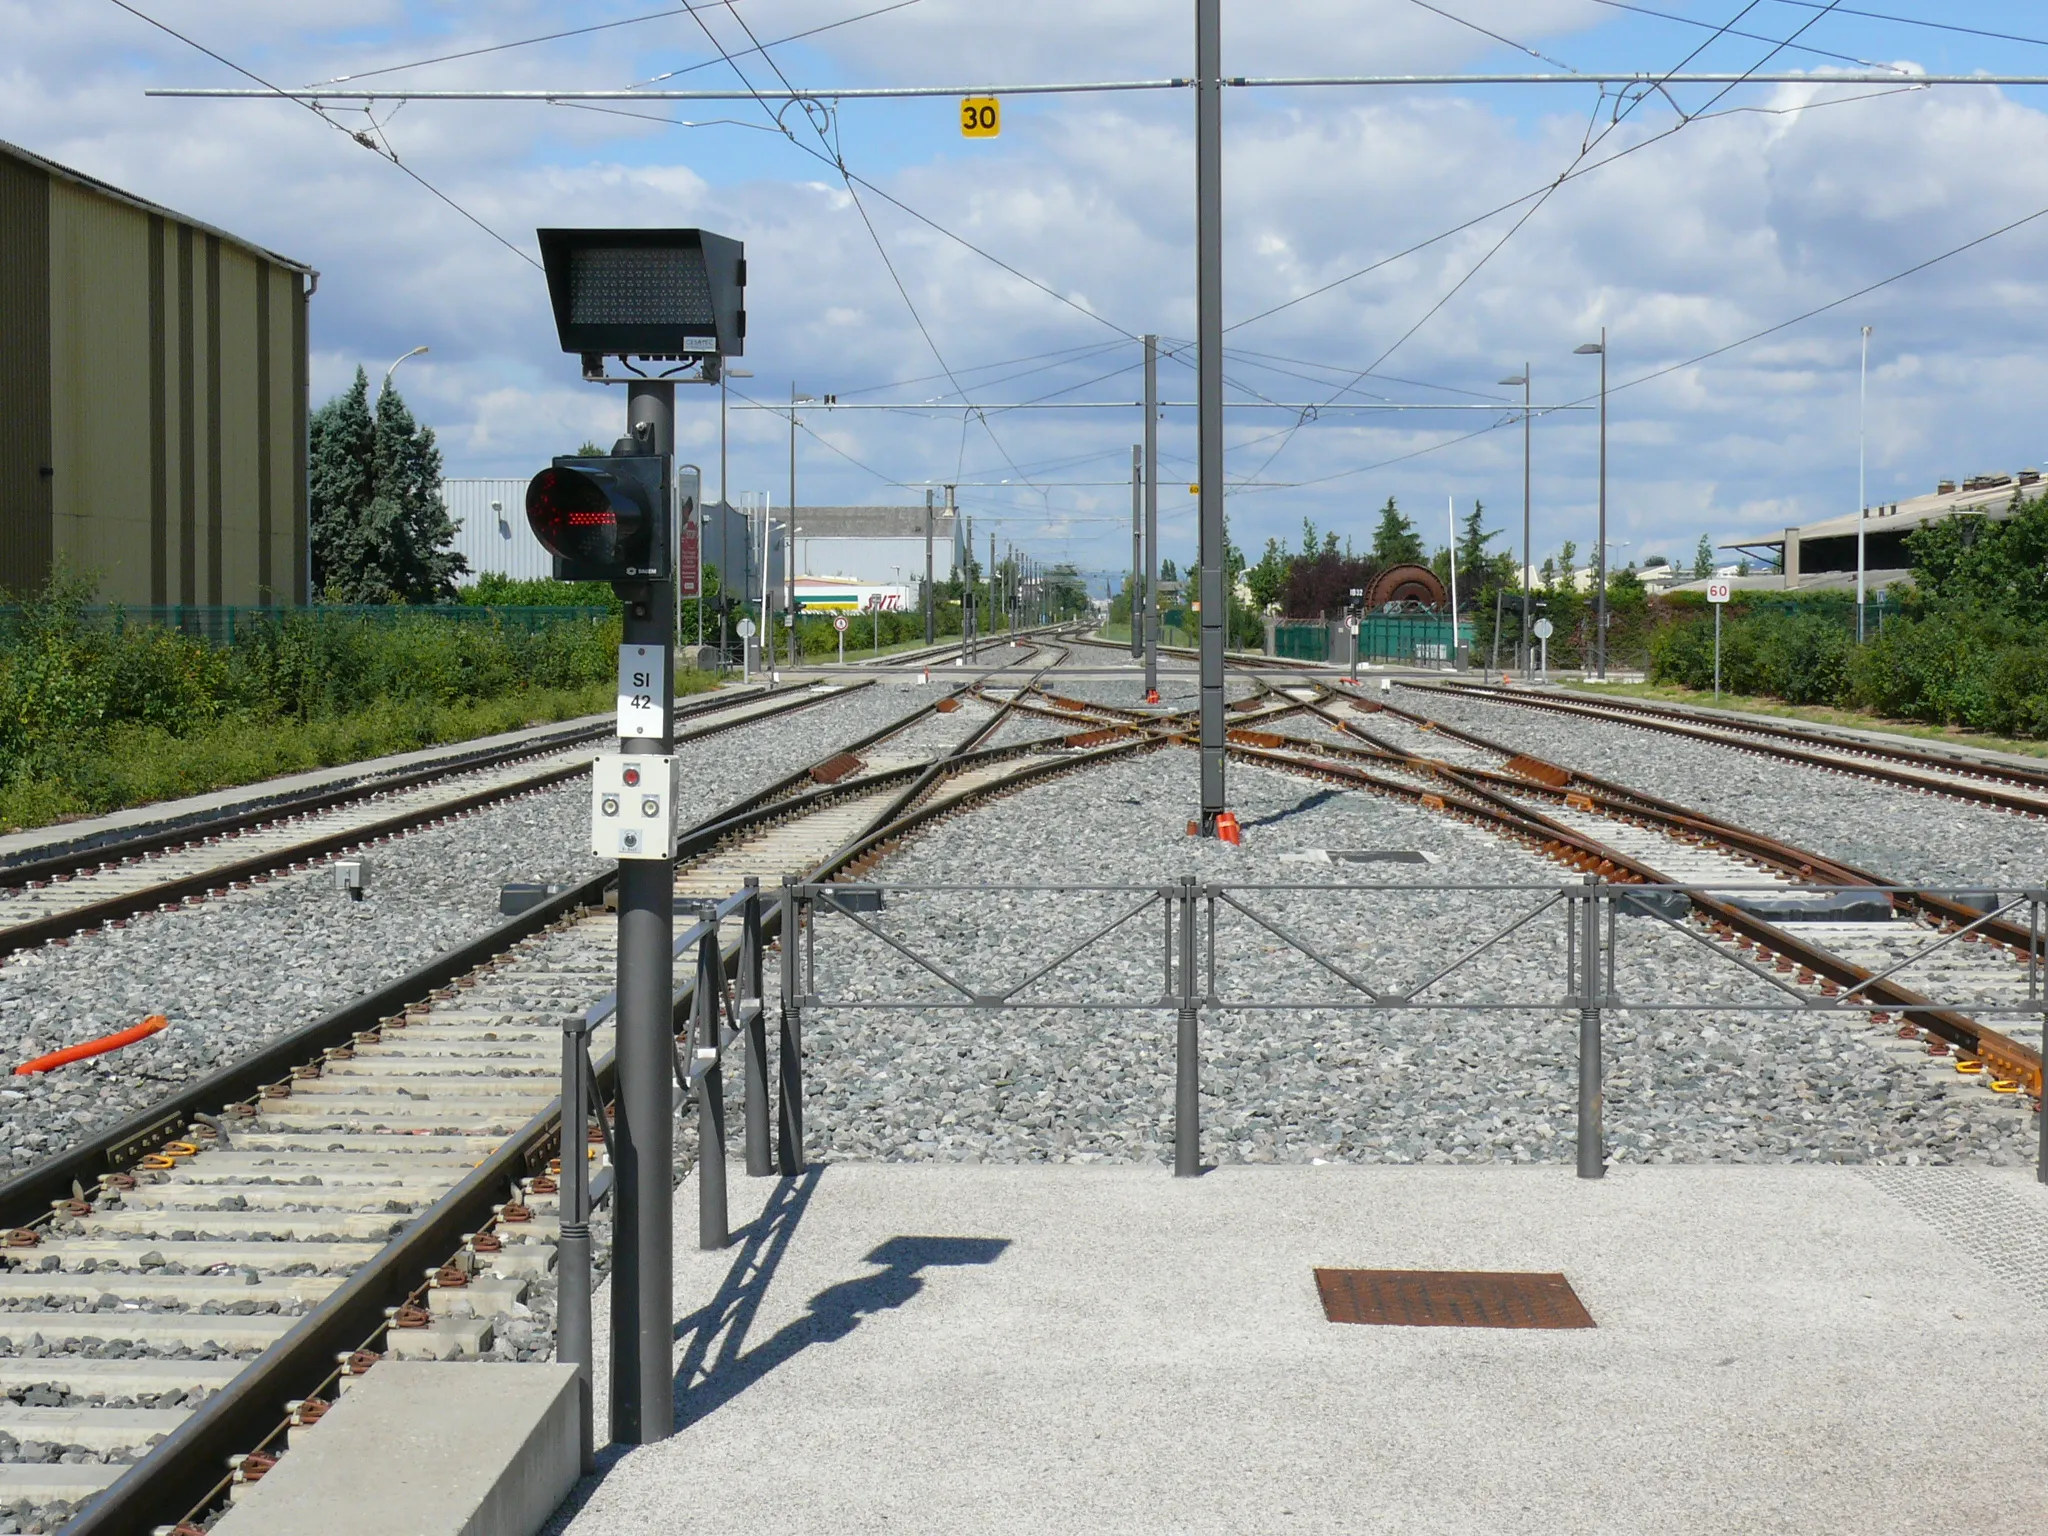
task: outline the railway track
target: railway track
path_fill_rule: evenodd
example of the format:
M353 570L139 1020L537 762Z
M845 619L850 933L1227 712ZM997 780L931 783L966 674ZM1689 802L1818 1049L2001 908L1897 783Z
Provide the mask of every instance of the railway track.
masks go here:
M1975 1071L1996 1090L2041 1096L2041 1047L2008 1033L1952 1009L1935 1007L1929 992L1966 995L2018 1009L2041 1007L2031 974L2040 966L2042 938L2011 918L1987 915L1942 892L1885 889L1896 882L1609 781L1576 772L1410 711L1332 689L1328 700L1309 709L1352 744L1242 730L1232 732L1232 752L1251 760L1400 795L1426 808L1472 820L1570 866L1617 882L1688 887L1682 906L1732 964L1761 962L1825 998L1858 986L1871 1003L1870 1017ZM1817 900L1793 887L1835 886L1841 897ZM1882 974L1921 954L1906 983ZM1782 899L1753 889L1760 884L1778 886Z
M0 1504L96 1501L67 1528L83 1533L142 1532L173 1524L239 1482L253 1481L377 1357L475 1357L550 1271L557 1233L552 1176L562 1018L605 996L615 973L615 927L602 910L608 875L595 878L448 957L0 1190L0 1258L0 1390L0 1432L51 1449L51 1460L0 1463ZM746 880L823 879L862 869L920 826L1018 786L1157 744L1164 736L1126 737L1086 752L1052 739L987 747L1013 709L962 688L752 795L686 834L678 848L677 901L725 900ZM594 1042L609 1075L609 1025Z
M231 812L218 818L0 867L0 956L57 941L148 912L196 903L328 856L561 785L588 771L590 743L609 737L610 725L590 726L536 746L523 745L459 760L452 769L436 766ZM733 698L700 700L678 710L678 742L698 740L821 703L868 684L795 686Z
M1889 785L2036 816L2048 816L2048 768L2036 769L1903 745L1876 742L1814 729L1752 721L1705 718L1698 713L1632 700L1562 697L1547 692L1474 683L1439 684L1402 679L1401 688L1455 697L1465 696L1582 719L1637 728L1739 750L1826 771L1853 775Z

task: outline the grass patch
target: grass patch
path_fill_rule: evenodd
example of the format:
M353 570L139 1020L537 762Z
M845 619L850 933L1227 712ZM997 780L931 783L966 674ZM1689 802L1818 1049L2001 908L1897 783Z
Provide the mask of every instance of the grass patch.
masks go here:
M1564 685L1572 691L1680 704L1707 710L1737 711L1791 720L1868 730L1887 734L2048 759L2048 744L2038 740L2019 740L1957 728L1893 719L1868 711L1828 705L1793 705L1772 697L1722 692L1718 705L1711 690L1696 690L1668 683L1601 684L1572 680Z
M481 701L439 703L424 699L382 700L341 716L306 721L238 715L181 735L149 724L121 723L107 727L87 750L43 757L34 770L18 775L0 787L0 830L16 831L261 781L611 711L615 704L614 683L592 683L575 687L532 689ZM706 692L719 682L714 673L678 672L678 696Z

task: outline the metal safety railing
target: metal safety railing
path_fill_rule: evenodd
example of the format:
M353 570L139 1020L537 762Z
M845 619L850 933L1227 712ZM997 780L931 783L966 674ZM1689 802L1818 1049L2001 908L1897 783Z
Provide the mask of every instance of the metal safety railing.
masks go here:
M1919 944L1876 970L1822 958L1809 939L1780 931L1750 909L1776 912L1782 921L1843 916L1845 900L1888 918L1894 901L1936 893L1923 888L1759 885L1676 886L1608 883L1594 876L1566 885L1204 883L1190 876L1158 885L785 884L782 1012L786 1041L797 1041L810 1014L840 1010L1171 1011L1175 1017L1174 1163L1178 1176L1200 1172L1201 1020L1206 1013L1476 1011L1561 1014L1577 1018L1577 1172L1598 1179L1606 1169L1602 1051L1605 1016L1619 1012L1854 1015L1937 1030L1989 1068L2002 1092L2039 1091L2040 1053L1980 1022L2007 1016L2040 1025L2048 1013L2048 892L2035 888L1988 900L1981 885L1958 891L1982 907L1976 921L1944 929L1895 924ZM1378 968L1302 932L1305 914L1280 909L1377 898L1398 904ZM1691 953L1711 956L1737 991L1658 992L1654 962L1641 977L1623 966L1633 926L1683 938ZM1078 899L1097 898L1106 908L1029 954L1014 920L995 944L956 909L979 896L1017 902L1032 895L1074 919ZM1156 985L1075 986L1077 963L1118 937L1156 931ZM1972 942L1993 938L2012 955L1985 969L1972 996L1947 995L1952 976L1914 992L1907 985ZM1508 899L1514 908L1478 929L1455 920L1418 942L1431 908L1454 896L1482 894ZM1470 990L1485 957L1505 958L1519 977L1510 994ZM889 902L938 898L948 922L888 921ZM892 956L919 986L884 989L884 962ZM1390 957L1425 954L1415 974L1385 974ZM2043 1117L2039 1168L2048 1183L2048 1116ZM938 929L961 934L957 953L944 950ZM1731 929L1713 914L1726 912L1744 927Z

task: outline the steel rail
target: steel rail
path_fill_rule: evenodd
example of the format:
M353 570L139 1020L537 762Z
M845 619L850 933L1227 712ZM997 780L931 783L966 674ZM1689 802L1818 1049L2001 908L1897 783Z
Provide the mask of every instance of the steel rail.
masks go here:
M322 833L23 922L0 927L0 957L199 896L205 896L286 867L565 783L589 771L589 763L581 759L375 820ZM323 804L237 814L218 822L186 827L175 834L134 840L159 853L190 846L207 837L370 800L395 788L391 782L380 782L320 798ZM42 878L59 878L117 855L132 856L133 844L98 847L80 855L15 866L0 877L0 887L25 885L37 870ZM714 722L678 736L679 745L810 707L844 692L814 694L809 688L777 709ZM406 787L416 787L486 766L471 762L455 770L434 770L408 776ZM505 761L543 754L522 748ZM546 755L557 754L574 739L545 748ZM867 686L866 679L847 687Z
M1620 786L1570 773L1564 784L1463 767L1403 751L1324 714L1412 771L1424 771L1441 781L1449 793L1439 794L1351 769L1383 790L1390 788L1432 809L1459 812L1496 825L1575 867L1607 877L1625 873L1633 884L1678 885L1647 863L1516 801L1518 795L1565 802L1576 794L1587 808L1633 819L1651 819L1716 842L1812 883L1886 887L1882 878L1767 837ZM2042 1053L1957 1011L1935 1007L1930 999L1709 893L1687 890L1688 903L1711 922L1740 934L1841 987L1859 989L1877 1011L1905 1010L1926 1029L1996 1067L2040 1096L2042 1081ZM1951 903L1951 909L1982 925L1979 931L2008 935L2026 945L2026 930ZM1331 744L1281 737L1291 750L1319 755ZM1460 739L1515 757L1513 750L1460 731ZM1918 891L1908 901L1924 904L1942 899ZM1245 742L1240 751L1274 751L1262 743Z
M1722 725L1692 717L1671 716L1648 710L1622 709L1604 700L1569 700L1523 696L1514 691L1475 685L1446 685L1403 681L1401 686L1449 697L1469 695L1520 707L1646 729L1835 772L1856 775L1933 794L1974 801L2033 816L2048 816L2048 773L1952 759L1941 755L1875 743L1849 742L1812 733L1749 723ZM1911 770L1918 767L1959 775L1962 781L1932 778ZM2015 795L1998 784L2029 786L2035 793ZM1907 765L1889 768L1887 761Z

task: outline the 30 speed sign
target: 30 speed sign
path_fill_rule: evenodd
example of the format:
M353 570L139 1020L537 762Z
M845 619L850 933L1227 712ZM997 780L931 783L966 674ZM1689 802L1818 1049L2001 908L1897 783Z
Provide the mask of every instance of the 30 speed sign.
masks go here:
M1730 602L1731 593L1731 583L1725 580L1715 580L1708 583L1706 590L1707 601L1718 604Z
M998 99L992 96L964 97L960 105L962 135L969 138L993 138L1000 134L1000 108Z

